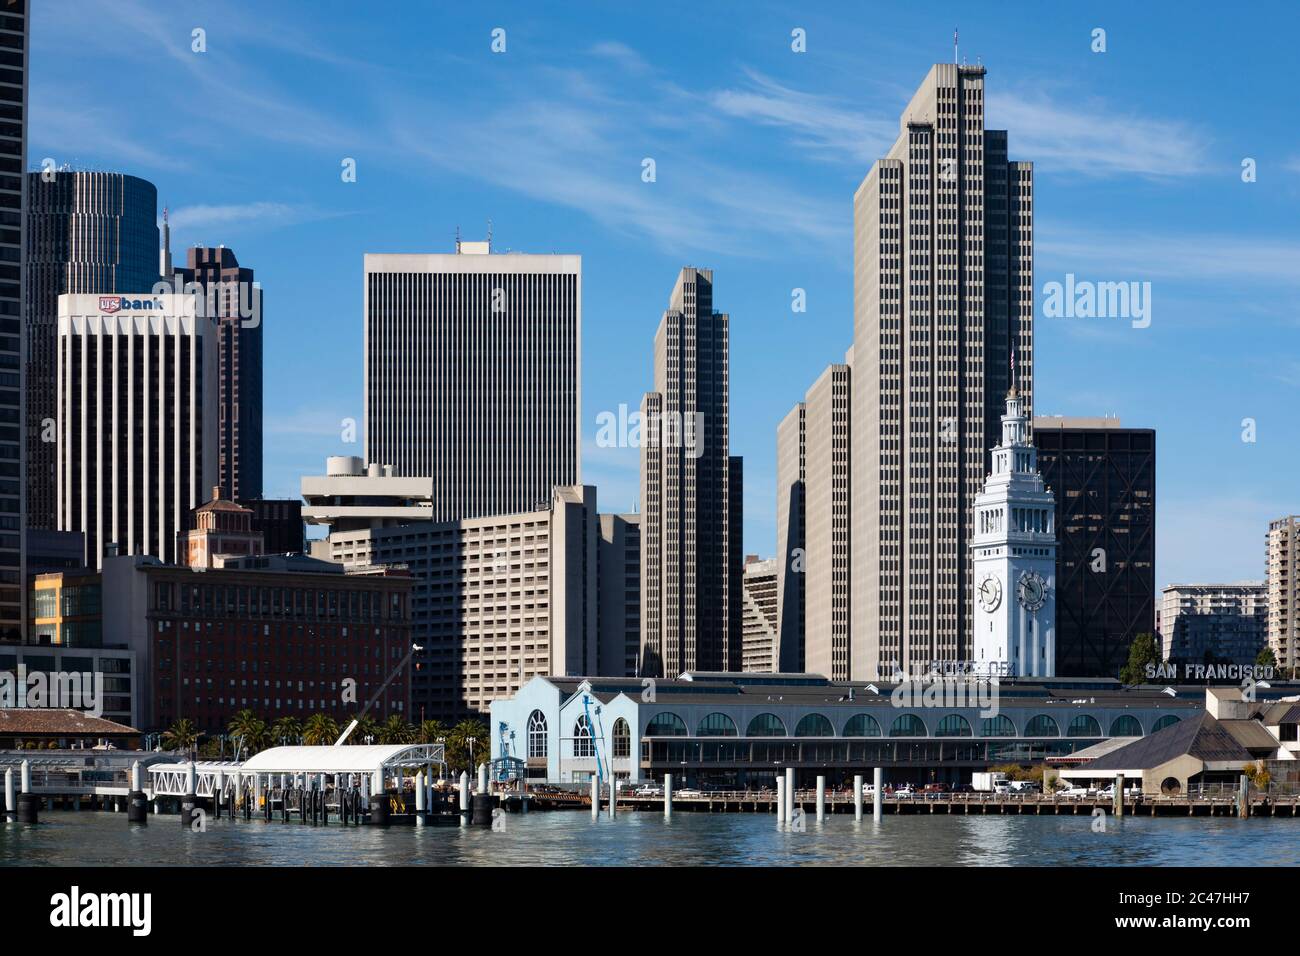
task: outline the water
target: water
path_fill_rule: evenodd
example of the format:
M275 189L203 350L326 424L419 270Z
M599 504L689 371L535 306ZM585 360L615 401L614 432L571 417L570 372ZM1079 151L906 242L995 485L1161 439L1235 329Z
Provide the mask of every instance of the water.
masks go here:
M37 827L0 824L0 865L172 866L245 865L789 865L1028 865L1143 866L1300 865L1300 820L1261 818L1109 818L1106 833L1093 832L1090 816L887 816L878 828L868 817L860 825L847 815L830 816L822 825L809 818L804 833L778 830L774 815L678 813L668 822L659 813L628 813L593 823L586 812L556 812L506 816L505 831L441 825L421 828L323 827L283 822L209 820L207 832L186 832L177 816L154 816L147 827L128 826L124 814L46 811Z

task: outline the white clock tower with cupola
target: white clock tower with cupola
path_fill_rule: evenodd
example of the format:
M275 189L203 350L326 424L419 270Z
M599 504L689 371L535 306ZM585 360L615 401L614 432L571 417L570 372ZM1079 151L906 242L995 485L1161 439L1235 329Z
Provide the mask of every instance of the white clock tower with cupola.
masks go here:
M1055 501L1037 469L1036 450L1028 434L1028 422L1013 382L1006 400L1006 412L1002 417L1002 442L992 450L992 470L974 504L973 564L974 571L973 668L978 673L1006 676L1055 677L1056 563Z

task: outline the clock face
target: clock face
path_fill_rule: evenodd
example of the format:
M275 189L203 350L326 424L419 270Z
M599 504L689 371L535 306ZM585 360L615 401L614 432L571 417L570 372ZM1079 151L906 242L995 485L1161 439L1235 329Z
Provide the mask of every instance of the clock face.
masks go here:
M1045 602L1047 585L1043 578L1036 572L1027 572L1020 577L1018 587L1018 601L1026 610L1035 611L1041 608Z
M978 592L979 599L981 607L987 612L993 612L1000 604L1002 596L1002 587L999 579L995 576L990 574L981 581Z

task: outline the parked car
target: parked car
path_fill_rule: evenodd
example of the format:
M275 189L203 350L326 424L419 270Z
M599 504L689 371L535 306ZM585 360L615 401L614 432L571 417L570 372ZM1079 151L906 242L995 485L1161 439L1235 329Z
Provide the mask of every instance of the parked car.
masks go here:
M957 783L951 789L952 793L957 794L967 794L975 792L974 786L970 783Z
M905 784L893 791L893 796L898 799L909 799L915 796L916 792L912 786Z
M935 799L947 793L948 789L947 783L935 782L924 785L921 792L926 799Z
M638 787L633 791L634 796L641 797L662 797L664 793L663 787L656 784L646 784Z
M1059 795L1070 798L1084 798L1093 795L1094 791L1090 788L1077 785L1066 786L1064 790L1059 791Z

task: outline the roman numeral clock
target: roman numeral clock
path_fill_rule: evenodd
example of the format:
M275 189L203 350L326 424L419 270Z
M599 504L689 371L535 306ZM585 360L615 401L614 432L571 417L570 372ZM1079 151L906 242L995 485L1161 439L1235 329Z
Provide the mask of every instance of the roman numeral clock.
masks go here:
M972 669L979 673L1002 676L1055 676L1055 581L1056 549L1054 496L1038 472L1034 447L1028 436L1028 423L1014 385L1006 398L1006 412L1002 417L1002 443L992 450L993 469L974 505L975 532L972 541L975 595Z

